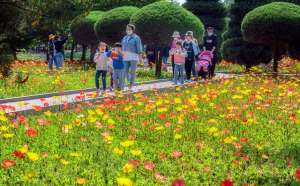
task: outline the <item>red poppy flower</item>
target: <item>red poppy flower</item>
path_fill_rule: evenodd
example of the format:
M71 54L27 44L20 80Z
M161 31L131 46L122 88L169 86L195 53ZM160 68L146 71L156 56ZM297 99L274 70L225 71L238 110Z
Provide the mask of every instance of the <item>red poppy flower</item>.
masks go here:
M172 182L172 186L185 186L185 181L182 179L177 179Z
M155 164L154 163L150 161L146 161L145 163L144 161L144 168L148 170L152 170L151 171L155 168Z
M33 128L28 128L26 131L26 135L33 138L37 136L37 130Z
M166 118L166 114L164 113L163 113L159 115L160 120L161 119L165 119Z
M1 163L1 167L6 168L8 168L14 165L15 165L16 162L13 160L5 160Z
M26 122L26 117L24 115L20 115L19 117L18 115L18 121L23 124Z
M241 139L240 137L240 142L243 143L247 143L248 142L248 138L244 137L242 137Z
M297 168L295 172L295 178L298 180L300 180L300 168Z
M228 179L225 180L224 179L221 183L221 186L233 186L234 182L232 180Z
M166 121L165 123L165 127L169 128L171 126L171 122L170 121Z
M24 153L20 151L17 150L13 152L13 155L17 158L24 158L25 157L25 153Z
M40 106L36 105L32 105L32 108L36 111L38 112L42 110L43 108Z

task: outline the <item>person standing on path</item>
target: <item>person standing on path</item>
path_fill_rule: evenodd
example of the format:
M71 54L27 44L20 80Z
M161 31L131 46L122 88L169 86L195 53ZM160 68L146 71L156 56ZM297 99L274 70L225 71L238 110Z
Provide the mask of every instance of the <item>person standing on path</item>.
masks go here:
M111 53L109 54L113 61L113 81L114 89L118 91L123 91L124 87L125 78L124 67L123 56L122 47L121 43L115 43L113 51L109 52Z
M47 52L48 54L48 69L51 70L53 69L53 62L58 70L58 64L57 64L55 59L54 56L54 43L55 35L51 34L49 35L48 48Z
M137 65L138 61L142 61L143 47L140 37L136 34L134 33L135 31L135 26L132 24L128 24L126 28L126 31L127 35L122 39L122 43L121 44L124 55L123 59L125 67L125 74L129 83L129 90L131 90L134 85L135 82Z
M55 36L54 45L54 58L56 62L57 66L58 64L58 69L62 68L64 60L64 45L68 39L68 37L63 38L61 37Z
M209 78L211 78L215 76L215 67L218 60L217 51L217 44L218 46L217 36L214 32L214 28L212 27L208 27L207 30L207 36L206 34L203 40L204 42L203 46L203 50L205 51L207 50L212 52L213 54L212 64L209 70Z
M175 66L174 73L175 74L174 79L174 84L177 85L183 85L184 81L184 67L185 61L187 54L185 50L183 49L182 44L180 41L177 41L176 46L176 48L172 48L170 51L170 55L174 56L174 62ZM178 84L178 80L180 81Z
M188 31L186 34L186 38L184 42L183 43L183 48L187 51L187 55L186 59L185 64L186 77L188 82L191 82L191 77L193 66L195 66L195 59L198 55L200 52L198 45L195 41L193 37L193 33L192 31Z
M170 50L175 49L176 49L176 45L178 41L182 42L180 34L178 31L174 31L173 35L172 36L173 40L171 42L170 46ZM175 55L171 55L172 67L172 76L174 80L175 76L175 72L174 74L175 69L174 56Z
M100 75L102 78L103 92L106 91L106 77L108 69L108 63L110 55L109 52L106 51L106 47L107 47L106 43L102 42L100 42L97 50L94 57L94 61L96 64L96 68L95 81L97 92L96 91L97 95L98 96L100 92L100 88L99 81Z

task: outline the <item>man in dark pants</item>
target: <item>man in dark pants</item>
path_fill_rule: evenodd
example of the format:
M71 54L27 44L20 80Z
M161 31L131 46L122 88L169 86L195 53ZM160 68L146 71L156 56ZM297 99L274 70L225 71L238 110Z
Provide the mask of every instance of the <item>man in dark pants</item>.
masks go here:
M213 52L213 55L212 64L209 70L209 78L211 78L215 76L215 67L218 60L217 51L217 46L218 42L217 40L217 36L214 32L214 28L212 27L208 27L207 30L207 36L206 34L203 40L204 41L203 48L204 52L206 50Z

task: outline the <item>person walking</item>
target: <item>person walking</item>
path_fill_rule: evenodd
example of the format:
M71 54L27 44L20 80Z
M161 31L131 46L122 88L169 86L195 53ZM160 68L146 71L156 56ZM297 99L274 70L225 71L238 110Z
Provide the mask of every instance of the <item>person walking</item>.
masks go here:
M54 57L54 43L55 35L51 34L50 33L49 38L47 51L48 57L48 68L49 70L53 70L53 63L58 70L58 66Z
M124 54L123 59L125 67L125 74L129 83L129 90L131 90L134 85L135 81L136 75L137 64L139 60L142 61L143 50L143 46L140 38L135 32L135 26L132 24L128 24L126 27L126 31L127 35L122 39L122 44L121 42L123 52Z
M204 40L203 49L205 51L207 50L212 52L213 53L213 57L211 66L209 70L209 78L211 78L215 76L215 67L218 60L217 52L217 48L218 42L217 36L214 32L214 28L212 27L208 27L207 29L207 33L204 37L203 42Z
M192 31L188 31L186 34L186 38L184 42L183 43L183 47L186 51L187 53L186 62L185 60L185 65L186 77L188 82L191 82L191 76L193 68L194 65L195 67L195 60L196 56L198 56L200 52L198 45L195 41L193 37L193 33Z
M63 38L58 36L55 36L54 45L54 58L58 67L57 69L58 69L62 68L64 60L64 45L68 39L68 37Z

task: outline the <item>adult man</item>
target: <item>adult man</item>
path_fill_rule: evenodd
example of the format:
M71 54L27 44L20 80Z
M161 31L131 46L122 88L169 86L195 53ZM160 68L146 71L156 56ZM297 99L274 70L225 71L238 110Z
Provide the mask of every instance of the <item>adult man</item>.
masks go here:
M61 37L55 36L54 45L54 58L58 67L58 69L62 68L64 60L64 51L63 46L66 42L68 39L68 37L63 38Z
M54 43L55 35L51 34L49 35L48 48L47 52L48 54L48 66L49 70L52 70L53 68L53 62L55 65L57 69L58 67L58 66L54 58Z
M212 64L209 70L209 77L212 78L215 74L215 67L218 60L217 51L217 46L218 42L217 40L217 36L214 32L214 28L212 27L208 27L207 29L207 33L204 38L203 41L204 41L203 48L204 51L207 50L212 52L213 54Z

